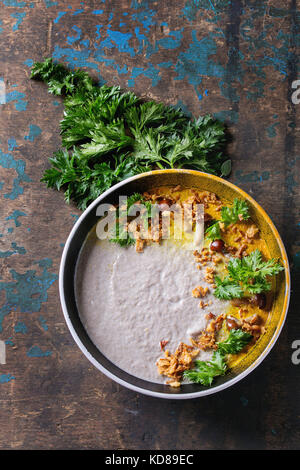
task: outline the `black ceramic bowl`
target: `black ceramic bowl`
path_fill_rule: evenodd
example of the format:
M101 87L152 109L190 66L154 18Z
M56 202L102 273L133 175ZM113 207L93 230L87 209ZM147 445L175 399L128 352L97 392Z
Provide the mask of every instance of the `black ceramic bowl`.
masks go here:
M200 172L185 170L162 170L141 174L123 181L109 189L94 201L83 213L74 226L66 242L62 257L60 269L59 284L61 303L66 322L73 337L79 347L92 364L108 377L122 385L137 392L152 396L171 399L189 399L203 396L217 392L232 385L244 377L256 367L268 353L275 342L282 328L287 310L289 295L289 273L285 251L277 231L268 217L253 199L235 186L220 178ZM282 299L282 303L279 307L280 314L269 336L267 335L259 353L255 355L239 367L230 371L224 376L217 379L212 387L206 387L196 384L185 385L178 388L173 388L167 385L149 382L130 375L109 361L93 343L81 323L75 299L75 290L74 281L76 264L80 250L88 233L100 218L96 216L97 205L105 203L117 204L119 195L129 195L135 192L143 192L158 186L175 186L179 185L187 188L196 187L219 193L225 193L230 198L239 197L241 193L247 198L248 202L254 209L258 206L264 217L256 221L262 226L265 222L274 231L274 250L285 262L285 283L281 283L278 297Z

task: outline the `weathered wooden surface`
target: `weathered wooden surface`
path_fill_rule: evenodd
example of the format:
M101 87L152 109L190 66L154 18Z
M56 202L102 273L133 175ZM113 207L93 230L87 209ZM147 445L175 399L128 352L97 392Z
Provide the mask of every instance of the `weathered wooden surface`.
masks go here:
M6 98L0 97L0 202L1 206L0 249L0 339L6 341L7 363L0 366L0 449L94 448L115 449L181 449L300 448L300 410L299 389L300 367L291 363L292 342L300 337L299 301L300 240L299 195L299 158L297 107L291 102L292 82L298 78L299 11L296 1L188 0L165 1L139 0L88 1L44 0L0 0L1 84L5 83ZM47 94L45 85L29 80L29 67L32 62L49 55L71 66L82 66L103 81L134 90L138 94L176 105L195 115L210 112L227 121L234 138L230 151L234 161L230 180L249 192L266 209L278 228L286 245L292 266L293 292L287 322L276 345L262 365L238 385L214 396L185 402L163 401L136 394L115 384L93 368L74 343L64 322L58 298L57 276L62 247L79 211L63 203L63 195L46 189L39 181L47 161L60 142L58 124L63 109L60 99Z

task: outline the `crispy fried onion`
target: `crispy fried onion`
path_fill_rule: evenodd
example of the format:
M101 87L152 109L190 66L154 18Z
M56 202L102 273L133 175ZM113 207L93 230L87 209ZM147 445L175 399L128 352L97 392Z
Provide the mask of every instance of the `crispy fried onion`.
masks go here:
M165 350L165 357L158 359L157 363L158 373L171 378L166 383L173 387L179 387L182 379L182 375L184 371L192 367L194 358L199 354L200 350L216 349L216 333L221 327L225 317L223 314L216 317L212 314L208 316L209 322L205 330L196 338L191 338L192 345L188 345L182 342L179 345L174 354L171 354L169 350Z

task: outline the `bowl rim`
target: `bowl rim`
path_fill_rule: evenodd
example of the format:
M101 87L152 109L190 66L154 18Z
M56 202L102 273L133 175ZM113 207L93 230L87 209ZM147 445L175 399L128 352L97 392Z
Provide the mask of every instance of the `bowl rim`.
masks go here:
M218 176L207 173L194 170L184 169L166 169L146 172L127 178L109 188L90 204L82 213L74 225L66 241L62 254L59 272L59 292L61 305L64 317L70 332L76 344L91 363L106 376L123 386L134 391L145 395L159 398L180 400L197 398L217 393L235 384L244 378L258 366L268 355L275 344L280 334L286 319L289 305L291 287L289 263L285 247L276 227L271 219L262 207L245 191L234 184ZM89 213L106 197L117 189L130 182L152 175L168 173L185 173L192 174L196 176L204 176L219 182L237 191L244 197L249 200L255 209L259 211L273 231L279 246L284 263L286 282L283 307L279 322L273 335L269 343L257 359L246 369L235 377L222 384L198 392L194 392L183 394L176 394L151 391L129 383L115 375L99 363L87 349L79 337L74 327L67 308L64 291L64 273L67 255L71 241L78 228Z

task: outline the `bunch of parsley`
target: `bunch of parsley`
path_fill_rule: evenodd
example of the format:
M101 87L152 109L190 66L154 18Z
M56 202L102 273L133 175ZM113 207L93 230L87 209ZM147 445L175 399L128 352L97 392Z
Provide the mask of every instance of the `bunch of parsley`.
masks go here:
M266 277L275 275L284 269L274 258L266 261L263 260L261 252L257 249L249 255L242 258L243 259L235 258L231 259L228 263L227 268L229 274L222 279L217 276L214 278L216 286L214 293L215 296L221 299L227 300L244 297L247 293L252 294L257 294L271 290L271 286Z
M226 362L226 354L237 354L249 343L252 338L252 335L240 329L235 329L230 331L228 338L225 341L217 343L217 349L213 354L211 361L205 361L195 360L195 369L186 370L184 373L184 377L195 383L201 384L205 386L210 386L216 376L224 375L228 369Z
M191 168L210 173L226 176L230 173L230 162L223 154L226 139L224 125L209 116L200 117L196 120L190 120L181 110L152 101L144 102L131 92L124 92L117 86L99 86L82 70L71 71L47 58L44 62L33 64L31 78L43 81L48 84L49 92L64 97L65 112L60 125L63 147L50 158L51 166L44 174L42 180L50 187L64 190L66 202L72 200L83 210L98 196L114 184L128 177L157 168Z

